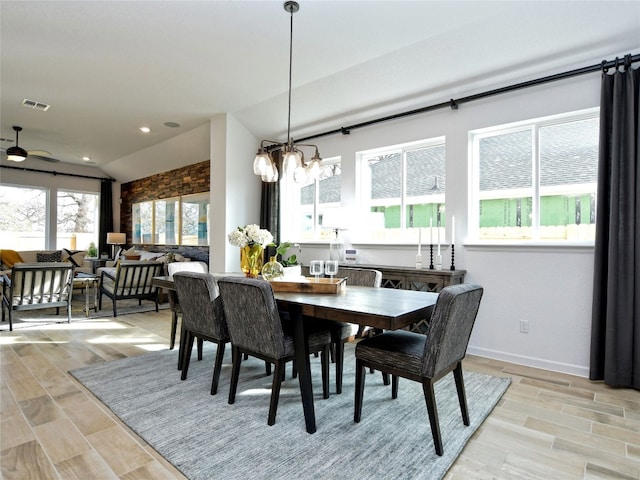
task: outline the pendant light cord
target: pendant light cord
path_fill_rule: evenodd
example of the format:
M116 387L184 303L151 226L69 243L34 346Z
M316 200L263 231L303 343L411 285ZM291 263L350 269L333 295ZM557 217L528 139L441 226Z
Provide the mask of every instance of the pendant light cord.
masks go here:
M290 17L290 40L289 63L289 79L288 102L288 113L287 136L287 142L291 143L290 133L291 115L291 108L292 86L292 53L293 31L293 17L294 9L289 7Z

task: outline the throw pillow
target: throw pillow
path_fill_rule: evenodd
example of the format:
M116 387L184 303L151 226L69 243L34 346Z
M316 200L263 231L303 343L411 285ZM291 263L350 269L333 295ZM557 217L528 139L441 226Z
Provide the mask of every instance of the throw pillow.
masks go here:
M141 256L139 255L125 255L125 259L128 260L140 260Z
M37 262L62 262L62 252L63 251L59 250L54 252L40 252L36 253Z
M21 257L19 253L14 250L2 249L4 250L0 250L1 263L3 269L11 269L15 263L23 263L23 259Z
M78 257L84 257L84 251L82 250L70 250L65 248L64 251L69 256L64 260L70 262L76 267L81 267L82 259ZM77 255L80 254L82 255Z

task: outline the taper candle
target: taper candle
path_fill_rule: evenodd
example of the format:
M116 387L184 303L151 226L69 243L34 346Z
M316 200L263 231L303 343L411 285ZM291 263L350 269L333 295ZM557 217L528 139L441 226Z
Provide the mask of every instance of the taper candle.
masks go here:
M418 243L418 255L421 255L421 228L419 228Z
M451 244L453 245L455 242L455 216L452 216L452 220L451 239Z
M430 221L430 245L433 245L433 236L432 227L433 229L432 220L433 220L431 216Z

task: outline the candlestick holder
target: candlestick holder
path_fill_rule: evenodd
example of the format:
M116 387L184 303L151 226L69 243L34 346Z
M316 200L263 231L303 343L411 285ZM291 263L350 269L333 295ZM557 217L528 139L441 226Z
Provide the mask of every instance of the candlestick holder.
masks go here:
M433 244L430 244L430 260L429 269L433 270L434 269L433 258Z
M422 269L422 256L421 254L417 254L416 257L416 269Z
M450 270L455 270L454 256L454 252L455 248L453 243L451 246L451 261Z

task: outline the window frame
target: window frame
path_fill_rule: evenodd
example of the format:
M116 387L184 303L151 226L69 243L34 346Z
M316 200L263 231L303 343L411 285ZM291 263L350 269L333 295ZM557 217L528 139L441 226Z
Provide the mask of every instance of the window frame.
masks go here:
M203 192L192 194L134 202L131 204L132 220L132 244L157 245L185 245L192 246L203 245L208 246L210 243L210 192ZM198 196L209 201L209 207L207 210L207 228L206 243L183 243L183 204L191 198L198 198ZM177 234L176 243L159 242L160 233L158 232L158 228L161 222L157 220L158 203L165 203L177 201L177 213L174 222L174 229ZM146 243L142 230L137 234L136 227L141 224L139 210L140 206L144 204L150 204L151 208L151 216L150 239ZM164 234L166 240L166 231Z
M400 227L396 229L384 227L380 229L362 228L352 236L354 243L399 244L415 244L420 236L418 232L421 228L423 244L425 238L437 238L439 230L441 238L444 242L446 226L446 179L447 147L445 134L420 140L370 149L356 152L357 176L357 197L362 218L369 217L375 202L370 198L371 186L370 169L367 163L371 157L399 153L401 157L401 196L399 197ZM437 212L433 218L432 226L407 226L407 209L410 202L406 200L413 197L407 196L407 154L412 151L442 146L444 150L444 174L441 179L444 186L442 193L435 194L431 197L437 201L429 202L436 206ZM438 219L440 224L438 229ZM373 222L368 222L369 226Z
M568 183L565 187L556 186L542 187L540 177L541 153L540 140L540 130L546 127L594 119L599 119L599 106L586 109L545 116L472 130L468 134L468 161L469 181L468 186L469 196L467 226L467 237L464 244L490 245L513 245L590 246L595 244L595 239L580 240L576 239L548 239L540 238L541 223L541 192L546 195L554 190L558 190L557 194L568 194L567 190L574 190L579 193L580 188ZM481 139L503 134L514 133L520 131L531 131L532 155L532 188L522 188L510 190L514 197L526 197L530 189L532 203L531 238L480 238L480 201L487 196L487 192L480 192L480 169L479 144ZM597 192L597 178L594 186ZM562 187L565 191L558 191Z
M334 210L342 208L342 174L343 168L341 155L323 159L322 163L323 167L339 164L341 181L341 202L334 202L320 203L320 183L322 179L314 180L315 187L313 205L306 206L300 204L299 198L301 187L296 184L292 177L286 176L281 180L281 216L281 236L284 241L306 242L323 241L329 241L332 237L333 230L323 227L320 218L325 210L329 209ZM306 232L295 218L307 211L311 216L313 227L310 232ZM293 229L291 225L297 225Z

